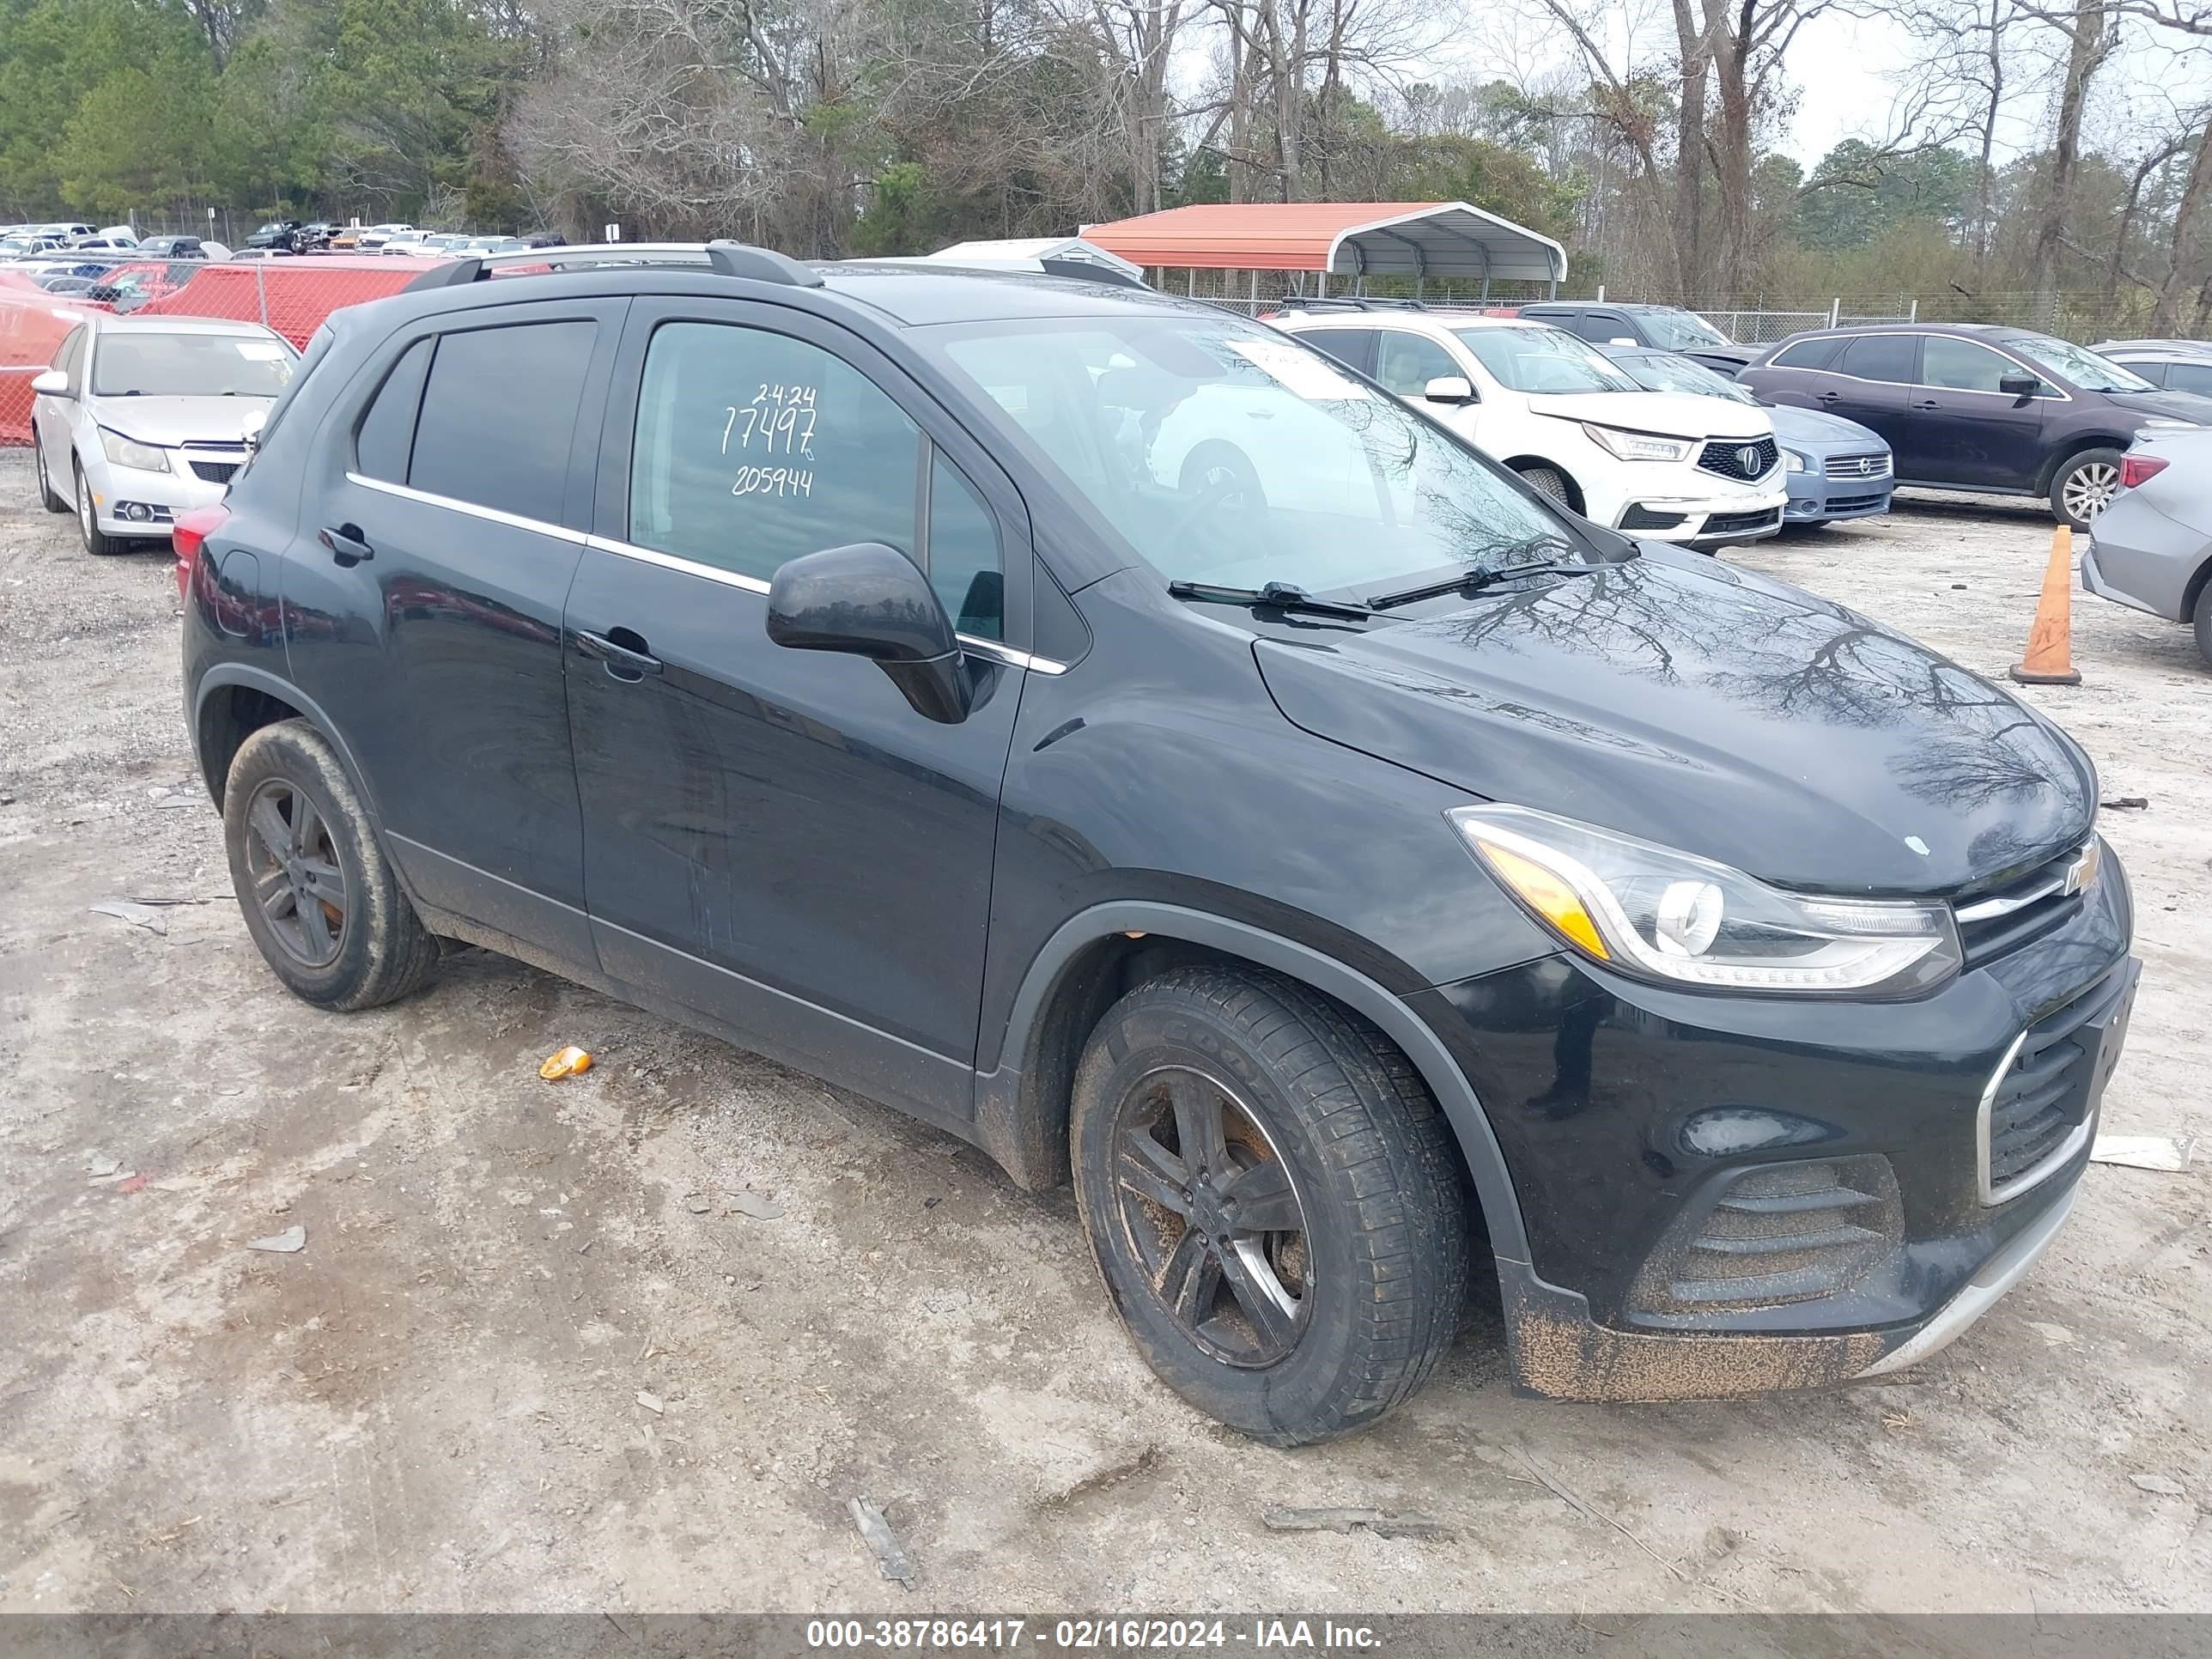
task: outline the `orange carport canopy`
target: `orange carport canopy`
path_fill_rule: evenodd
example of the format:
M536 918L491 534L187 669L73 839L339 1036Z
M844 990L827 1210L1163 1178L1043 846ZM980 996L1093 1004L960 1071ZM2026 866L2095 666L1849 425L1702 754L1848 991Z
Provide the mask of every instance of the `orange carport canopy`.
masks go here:
M1084 228L1083 238L1138 264L1147 267L1326 272L1343 276L1390 275L1557 283L1567 273L1565 252L1555 240L1462 202L1198 204Z

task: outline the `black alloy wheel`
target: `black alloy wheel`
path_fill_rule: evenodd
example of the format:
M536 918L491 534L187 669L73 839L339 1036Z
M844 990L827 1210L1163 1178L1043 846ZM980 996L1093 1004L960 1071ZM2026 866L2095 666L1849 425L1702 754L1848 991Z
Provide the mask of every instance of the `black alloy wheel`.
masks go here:
M245 860L252 895L277 942L299 964L320 969L336 961L343 946L349 911L345 878L329 826L307 793L288 779L278 777L262 781L247 804Z

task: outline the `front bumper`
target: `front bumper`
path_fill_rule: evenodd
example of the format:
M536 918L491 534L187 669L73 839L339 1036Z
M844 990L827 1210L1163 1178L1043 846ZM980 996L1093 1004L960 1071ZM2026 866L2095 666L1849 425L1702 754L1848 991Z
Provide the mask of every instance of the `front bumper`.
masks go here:
M1887 475L1877 477L1833 478L1809 471L1786 474L1788 500L1784 516L1787 522L1825 522L1878 515L1889 510L1894 480Z
M1638 491L1616 516L1613 527L1638 538L1682 545L1702 546L1763 539L1779 532L1788 498L1784 490L1771 481L1729 492L1701 490L1695 495L1668 493L1665 486Z
M1615 1401L1715 1397L1841 1382L1911 1364L1954 1340L2023 1273L2062 1224L2087 1159L2102 1097L2122 1050L2136 977L2125 878L2107 850L2106 877L2041 935L1969 969L1928 997L1883 1003L1716 997L1644 986L1560 956L1419 994L1413 1001L1460 1060L1497 1133L1518 1200L1531 1259L1498 1261L1516 1386L1550 1397ZM2005 1173L1987 1186L1993 1146Z
M85 459L86 477L93 498L98 529L108 535L128 538L156 538L169 535L175 516L191 508L221 502L228 489L228 477L217 482L193 472L188 452L177 452L174 465L185 469L183 472L122 466L102 457ZM243 449L235 453L210 452L200 458L204 464L218 467L244 461Z

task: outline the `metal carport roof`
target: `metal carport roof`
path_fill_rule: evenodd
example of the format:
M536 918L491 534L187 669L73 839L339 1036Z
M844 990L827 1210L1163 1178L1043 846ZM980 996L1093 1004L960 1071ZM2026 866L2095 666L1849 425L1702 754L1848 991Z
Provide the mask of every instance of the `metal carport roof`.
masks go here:
M1566 255L1558 241L1462 202L1198 204L1084 228L1083 239L1144 267L1328 272L1342 276L1389 275L1556 283L1566 276Z

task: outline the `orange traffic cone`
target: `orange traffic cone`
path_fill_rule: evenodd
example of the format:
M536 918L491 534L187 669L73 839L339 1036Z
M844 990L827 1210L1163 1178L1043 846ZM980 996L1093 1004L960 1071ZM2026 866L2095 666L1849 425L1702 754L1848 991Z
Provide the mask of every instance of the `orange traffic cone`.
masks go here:
M2061 524L2055 531L2039 604L2023 659L2009 669L2010 678L2021 684L2076 685L2081 683L2081 676L2070 663L2070 591L2072 577L2071 528Z

